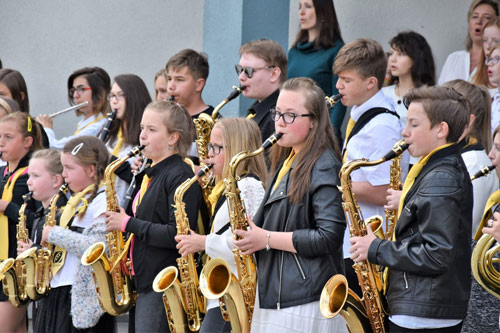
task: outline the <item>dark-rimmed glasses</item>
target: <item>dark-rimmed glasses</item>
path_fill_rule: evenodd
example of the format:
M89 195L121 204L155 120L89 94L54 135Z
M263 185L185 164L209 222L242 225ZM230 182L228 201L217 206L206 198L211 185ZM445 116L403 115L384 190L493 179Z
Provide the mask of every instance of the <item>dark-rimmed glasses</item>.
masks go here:
M115 100L120 101L124 99L125 95L122 91L121 93L114 94L110 93L107 97L108 101L112 102L110 101L113 99L117 99Z
M292 124L298 116L299 117L310 117L313 115L309 114L300 114L289 112L282 113L278 111L275 109L271 109L270 111L272 120L276 122L280 120L280 116L286 124Z
M236 72L238 76L241 75L241 74L243 71L248 78L252 78L254 72L255 72L262 69L268 69L276 67L277 66L267 66L259 68L255 68L243 66L236 64L235 67Z
M90 89L92 88L83 86L79 86L75 88L75 87L70 88L68 92L70 98L74 98L73 97L76 91L79 97L80 96L87 90L92 90Z
M493 66L499 63L500 61L500 56L497 55L497 56L489 58L486 58L484 63L485 63L486 66L490 66L489 65Z
M220 154L223 147L216 144L209 143L208 142L207 147L209 153L211 149L213 151L214 155L218 155Z

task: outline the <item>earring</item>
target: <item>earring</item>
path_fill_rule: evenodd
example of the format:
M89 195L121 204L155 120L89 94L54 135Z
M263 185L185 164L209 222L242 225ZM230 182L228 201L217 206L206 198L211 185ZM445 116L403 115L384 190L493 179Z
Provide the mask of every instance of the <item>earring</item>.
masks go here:
M171 150L173 150L173 146L172 145L168 145L168 149Z

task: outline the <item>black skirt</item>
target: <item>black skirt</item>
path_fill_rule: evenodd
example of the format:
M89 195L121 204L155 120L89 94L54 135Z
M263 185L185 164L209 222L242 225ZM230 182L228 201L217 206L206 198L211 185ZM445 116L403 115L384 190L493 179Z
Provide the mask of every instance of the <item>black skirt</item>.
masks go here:
M68 332L77 333L85 333L116 332L116 319L107 313L102 316L96 326L85 329L80 329L76 328L72 325L72 321L70 313L71 309L71 286L61 286L63 287L53 288L48 295L37 302L37 310L33 321L34 325L33 331L36 333Z

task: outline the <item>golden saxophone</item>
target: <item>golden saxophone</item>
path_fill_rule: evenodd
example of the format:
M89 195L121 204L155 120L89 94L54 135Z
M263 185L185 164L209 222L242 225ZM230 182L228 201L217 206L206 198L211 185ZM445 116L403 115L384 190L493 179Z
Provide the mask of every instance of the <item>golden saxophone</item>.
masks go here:
M233 332L249 332L256 294L257 274L253 255L242 255L239 250L233 249L234 257L239 277L235 277L226 261L221 258L212 258L204 267L200 276L200 285L202 293L209 299L218 299L223 298L223 305L221 302L221 311L225 313L224 304L227 310ZM234 239L241 238L235 234L235 230L247 230L248 225L246 211L240 196L240 190L238 189L236 171L240 161L256 156L277 142L283 134L279 133L273 135L266 140L259 149L252 152L244 151L237 154L230 161L228 178L224 179L225 187L225 192L230 218L230 224Z
M390 179L389 188L393 190L399 191L402 189L401 168L401 164L402 154L401 154L392 159L390 170ZM398 211L396 210L385 209L385 221L386 225L385 240L392 240L397 219L397 215Z
M50 292L51 268L51 263L52 245L48 245L38 250L36 247L32 247L19 254L15 261L21 261L26 268L25 270L26 292L31 300L37 300L46 295ZM57 202L62 195L66 195L68 188L67 184L63 184L55 195L51 199L49 206L49 211L45 218L45 226L55 226L56 224Z
M208 158L208 150L207 145L210 139L211 132L217 119L220 109L230 101L239 96L246 87L244 86L237 87L233 85L233 89L229 95L220 103L214 108L211 116L204 113L201 113L198 118L193 120L196 132L197 139L194 141L196 142L198 155L200 160L200 166L205 165L201 160L204 160ZM210 209L210 203L208 199L213 187L209 178L206 174L201 180L202 193L206 206Z
M0 275L2 275L3 283L3 289L6 296L8 296L10 302L16 307L20 307L26 304L30 300L26 292L26 280L24 276L30 272L26 272L26 266L24 266L22 261L14 260L13 258L9 258L0 263ZM28 202L31 198L33 192L29 192L22 197L24 201L19 211L19 220L16 229L16 239L25 243L29 243L29 233L25 223L27 218L25 212Z
M382 290L382 284L381 277L374 265L365 260L355 264L354 266L363 294L362 300L348 288L347 282L343 276L335 275L328 281L322 291L320 299L320 311L324 317L331 318L340 313L344 318L348 327L351 332L386 332L385 323L386 312ZM390 152L380 159L375 161L369 161L365 159L349 161L343 165L339 174L341 184L340 188L343 200L342 204L348 223L351 237L367 235L367 226L373 229L373 225L368 226L364 220L352 190L350 175L353 171L361 167L377 165L401 155L408 146L403 140L397 142Z
M176 260L178 268L174 266L167 267L158 273L153 282L153 290L157 292L163 292L163 297L164 305L169 325L170 332L175 332L198 331L201 326L201 313L206 313L206 301L200 291L196 266L193 253L184 257L180 257ZM208 173L212 165L204 165L195 176L183 182L176 190L174 196L174 204L177 230L177 235L188 235L190 231L189 220L185 211L185 204L183 201L184 194L196 181Z
M482 168L478 171L471 177L471 181L475 181L474 180L482 177L488 175L491 171L495 169L495 166L491 165L490 166L486 166Z
M133 291L131 277L129 269L130 263L126 255L125 242L121 231L113 231L106 234L106 239L109 255L105 254L106 246L104 242L98 242L89 247L84 253L81 259L82 265L91 265L93 269L93 275L100 305L107 313L116 316L126 313L135 301L135 292ZM113 177L115 170L130 158L139 154L145 146L139 146L134 148L125 156L110 163L105 170L103 179L105 186L105 190L107 206L107 211L118 211L119 207L116 195Z

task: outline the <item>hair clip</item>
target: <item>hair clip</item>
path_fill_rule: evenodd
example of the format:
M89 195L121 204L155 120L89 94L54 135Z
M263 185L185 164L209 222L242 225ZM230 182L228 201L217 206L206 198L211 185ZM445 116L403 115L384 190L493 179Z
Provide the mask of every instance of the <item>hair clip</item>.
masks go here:
M32 121L30 116L28 116L27 119L27 132L30 133L32 132Z
M74 147L74 148L71 153L73 156L77 155L79 151L80 151L84 144L82 141L81 143Z

